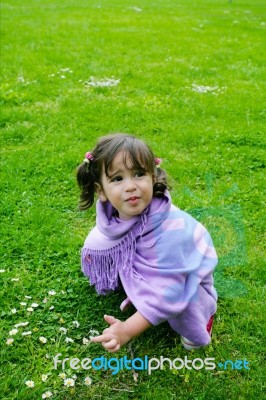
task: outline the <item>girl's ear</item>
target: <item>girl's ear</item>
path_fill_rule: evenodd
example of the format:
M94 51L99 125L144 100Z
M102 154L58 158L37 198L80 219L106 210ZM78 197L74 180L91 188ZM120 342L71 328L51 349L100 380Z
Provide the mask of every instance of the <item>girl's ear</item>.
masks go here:
M104 202L108 200L105 194L103 189L99 183L95 183L95 190L99 199L100 199L100 201Z

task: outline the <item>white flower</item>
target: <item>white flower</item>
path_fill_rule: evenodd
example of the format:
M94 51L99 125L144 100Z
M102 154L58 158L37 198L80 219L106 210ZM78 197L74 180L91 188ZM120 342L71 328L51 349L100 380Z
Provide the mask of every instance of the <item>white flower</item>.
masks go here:
M65 334L66 334L68 329L64 328L65 327L60 327L59 330Z
M90 342L90 340L86 338L82 338L84 339L82 341L84 345L88 345Z
M91 331L90 329L90 333L89 331L90 335L89 338L92 339L94 337L99 335L99 332L96 330L92 329Z
M19 278L12 278L11 281L17 281L15 282L19 281Z
M28 304L25 302L20 302L21 307L22 306L26 306Z
M88 375L86 378L85 376L84 383L87 387L88 386L91 385L92 381L90 377Z
M217 86L206 86L202 85L192 84L191 90L198 93L213 93L211 94L217 95L217 93L225 93L223 92L227 89L226 87L222 87L220 88Z
M18 333L18 329L12 329L9 333L9 335L13 336L14 335Z
M66 374L64 373L60 373L58 376L62 379L66 379Z
M44 356L48 359L51 357L49 356L51 355L47 354Z
M8 338L6 342L7 345L11 345L14 341L14 339L12 338Z
M73 343L74 341L74 340L68 337L66 337L65 340L66 343Z
M28 387L33 388L34 386L34 381L30 380L26 381L25 383Z
M28 307L27 310L29 312L33 312L35 310L31 307Z
M68 379L64 379L64 385L68 387L72 387L76 384L75 383L74 379L70 378L66 378Z
M36 308L39 306L37 303L33 303L32 302L31 307Z
M46 343L47 341L47 339L45 337L41 336L40 338L39 336L39 341L42 343Z
M48 375L44 374L42 374L41 378L44 383L48 378Z
M97 80L94 77L90 77L90 80L85 82L84 83L85 87L90 87L88 86L95 87L111 87L116 86L120 83L120 79L108 78Z
M138 7L134 6L129 8L131 8L131 9L137 12L142 12L142 9Z
M56 291L55 290L51 290L47 293L52 296L56 294Z
M42 399L44 399L52 397L52 392L48 391L42 394Z
M54 306L52 306L48 309L51 310L55 309L54 308Z
M22 336L25 336L30 335L33 333L30 331L24 331L26 332L22 332Z
M15 309L14 307L11 311L12 314L15 314L17 311L16 307Z
M30 323L28 322L20 322L22 323L15 324L16 329L17 328L20 327L24 327L28 325Z
M61 68L60 71L62 72L66 72L73 73L73 71L69 68Z
M75 375L72 375L72 377L75 381L77 379L77 375L73 374Z
M2 269L0 269L0 273L3 273L7 270Z
M80 325L78 321L73 321L73 324L77 329Z
M25 295L25 298L30 299L33 297Z
M44 300L43 298L43 303L48 303L46 302L48 301L46 297Z

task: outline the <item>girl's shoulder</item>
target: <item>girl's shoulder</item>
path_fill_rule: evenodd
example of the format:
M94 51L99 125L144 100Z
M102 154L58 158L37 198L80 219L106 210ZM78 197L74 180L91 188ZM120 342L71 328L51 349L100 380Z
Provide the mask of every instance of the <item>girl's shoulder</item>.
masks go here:
M122 239L117 239L117 240L109 238L102 233L96 225L89 233L85 240L84 245L83 247L92 250L104 250L109 249L117 245L121 240Z

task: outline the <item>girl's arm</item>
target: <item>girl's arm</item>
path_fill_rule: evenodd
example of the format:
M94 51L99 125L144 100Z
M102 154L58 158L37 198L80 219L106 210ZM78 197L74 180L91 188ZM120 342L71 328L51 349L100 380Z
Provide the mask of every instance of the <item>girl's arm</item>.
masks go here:
M146 330L151 326L150 321L146 320L138 311L130 317L125 321L121 321L111 316L107 315L104 316L105 321L111 325L103 331L102 335L92 338L91 341L96 343L101 342L103 347L107 350L112 353L118 351L121 347L140 334Z

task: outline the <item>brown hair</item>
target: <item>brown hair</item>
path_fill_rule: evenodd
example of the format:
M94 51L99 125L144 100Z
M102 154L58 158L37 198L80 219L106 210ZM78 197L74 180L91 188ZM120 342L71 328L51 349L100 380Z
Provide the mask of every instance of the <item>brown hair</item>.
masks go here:
M155 176L155 182L153 188L153 195L160 198L168 187L167 178L165 171L157 166L156 167L154 154L148 146L142 141L131 135L119 133L101 137L91 153L93 159L88 163L84 162L78 167L77 174L77 179L81 192L79 206L80 210L85 210L91 207L94 203L95 187L95 183L101 184L101 175L103 170L108 177L108 170L114 158L121 150L125 152L125 158L124 160L125 166L129 156L129 158L134 169L144 169Z

